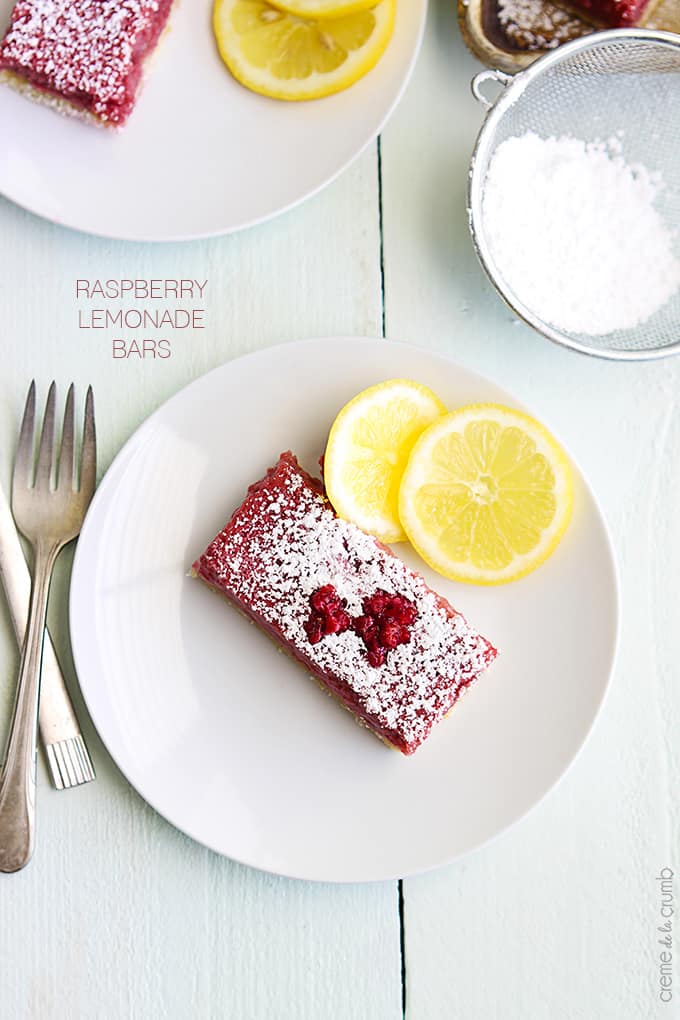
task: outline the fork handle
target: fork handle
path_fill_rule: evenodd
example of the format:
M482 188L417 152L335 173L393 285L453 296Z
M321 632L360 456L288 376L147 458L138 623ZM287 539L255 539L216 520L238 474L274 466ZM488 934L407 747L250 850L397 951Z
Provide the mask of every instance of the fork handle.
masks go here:
M35 816L37 733L41 663L49 589L52 571L59 547L38 543L35 548L35 562L28 621L23 648L15 701L4 763L0 772L0 872L17 872L28 863L33 852Z

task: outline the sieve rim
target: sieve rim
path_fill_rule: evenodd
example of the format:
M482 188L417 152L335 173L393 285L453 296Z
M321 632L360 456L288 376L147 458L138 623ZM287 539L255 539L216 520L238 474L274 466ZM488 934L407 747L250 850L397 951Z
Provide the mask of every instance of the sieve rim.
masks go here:
M514 314L541 335L559 345L589 356L615 361L648 361L667 357L680 353L680 339L663 346L636 350L592 345L575 339L542 319L523 303L505 282L502 274L495 264L487 243L482 226L482 201L485 177L480 169L488 166L488 152L501 120L507 111L519 98L528 85L543 73L576 53L614 42L623 42L625 46L635 42L661 44L680 51L680 35L660 30L625 28L598 31L563 44L542 56L528 67L511 76L499 70L486 70L472 80L472 90L475 97L487 106L487 113L476 140L468 171L467 196L468 225L475 253L487 277L501 298ZM495 79L504 88L494 102L486 102L477 89L482 76L488 79Z

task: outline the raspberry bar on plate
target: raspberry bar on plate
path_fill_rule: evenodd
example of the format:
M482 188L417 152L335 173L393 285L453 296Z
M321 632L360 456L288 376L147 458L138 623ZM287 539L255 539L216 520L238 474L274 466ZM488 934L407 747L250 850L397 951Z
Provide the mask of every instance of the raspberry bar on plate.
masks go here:
M155 49L168 20L173 0L16 0L8 30L0 46L0 78L33 99L49 105L60 112L80 117L105 126L122 126L133 110L147 61Z
M291 453L284 453L263 479L251 486L244 501L193 567L193 573L231 601L260 626L366 726L386 742L406 754L413 753L461 695L496 657L495 648L469 625L466 620L389 549L351 523L338 519L324 494L322 484L305 472Z
M582 15L594 24L614 28L633 27L637 25L644 14L649 12L654 0L569 0L562 5L570 8Z

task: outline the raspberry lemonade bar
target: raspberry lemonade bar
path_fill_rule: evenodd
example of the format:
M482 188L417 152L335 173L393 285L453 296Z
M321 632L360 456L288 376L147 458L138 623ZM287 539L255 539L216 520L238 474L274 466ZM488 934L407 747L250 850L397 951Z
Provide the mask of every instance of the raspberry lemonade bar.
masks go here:
M414 752L462 694L495 658L497 650L419 576L385 546L353 524L336 517L320 483L302 469L290 451L259 481L250 487L243 503L193 566L192 573L230 601L256 623L377 736L406 755Z
M147 63L155 49L168 21L173 0L18 0L14 7L9 28L0 45L0 78L24 94L61 112L105 126L120 127L126 122L134 107Z
M638 24L644 15L648 15L655 4L655 0L567 0L561 5L572 9L597 25L612 28L634 27Z

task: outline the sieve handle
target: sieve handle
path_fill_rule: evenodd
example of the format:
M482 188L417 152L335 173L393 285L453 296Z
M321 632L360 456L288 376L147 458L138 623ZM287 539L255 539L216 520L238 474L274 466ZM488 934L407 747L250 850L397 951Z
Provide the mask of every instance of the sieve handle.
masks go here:
M471 85L471 89L475 99L483 105L486 110L490 110L496 101L490 101L482 92L481 86L488 81L491 80L505 88L514 80L513 76L497 69L487 69L478 73L472 80Z

